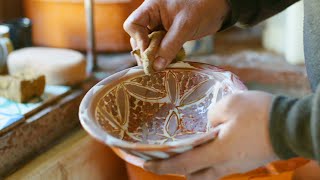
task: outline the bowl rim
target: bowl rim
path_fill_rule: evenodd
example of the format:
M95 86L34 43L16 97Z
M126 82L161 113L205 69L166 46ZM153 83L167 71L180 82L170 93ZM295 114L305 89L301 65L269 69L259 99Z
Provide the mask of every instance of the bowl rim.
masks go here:
M143 72L143 68L140 66L135 66L121 71L111 75L102 80L90 89L86 94L82 100L79 109L79 116L80 122L83 127L87 133L97 140L106 145L113 147L142 151L168 151L176 148L180 149L176 151L182 151L207 142L215 138L218 133L213 129L212 129L205 133L197 135L197 136L185 139L182 139L178 141L174 141L163 144L146 144L129 142L115 137L104 131L100 125L95 121L89 119L94 117L92 114L92 109L90 109L95 100L94 94L98 94L102 90L107 89L101 87L107 86L103 83L113 82L123 78L129 74L135 73L139 73ZM217 67L213 65L197 62L186 61L184 62L179 62L168 66L168 69L182 68L189 69L215 70L215 72L222 73L230 73L233 77L236 83L237 92L241 92L247 90L246 86L240 81L238 77L231 72Z

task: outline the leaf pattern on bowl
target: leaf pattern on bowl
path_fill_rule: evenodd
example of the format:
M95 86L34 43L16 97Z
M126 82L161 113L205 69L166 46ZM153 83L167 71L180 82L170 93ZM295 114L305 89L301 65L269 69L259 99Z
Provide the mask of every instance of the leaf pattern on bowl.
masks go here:
M180 120L180 118L176 111L171 111L170 115L168 117L168 121L166 122L165 123L167 135L170 137L174 136L177 131L178 131L180 123L179 118Z
M208 130L207 121L207 111L210 104L214 103L226 94L221 91L222 87L226 87L212 74L190 69L185 70L179 69L169 69L152 75L141 75L129 78L116 85L106 93L98 103L95 113L96 121L109 133L113 136L131 142L138 142L148 144L162 144L166 142L174 141L198 135L204 133ZM227 78L226 82L231 80Z

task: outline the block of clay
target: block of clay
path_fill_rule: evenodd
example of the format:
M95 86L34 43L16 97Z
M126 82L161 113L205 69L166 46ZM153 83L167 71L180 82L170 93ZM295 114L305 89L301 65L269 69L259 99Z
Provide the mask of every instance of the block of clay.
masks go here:
M50 48L36 47L31 47L18 50L11 53L8 58L8 68L10 75L22 72L26 69L31 70L40 74L44 74L46 78L46 83L49 85L74 85L81 82L87 78L86 69L86 61L83 55L79 52L71 50L65 49Z
M41 96L43 94L45 87L45 76L43 75L37 75L22 73L11 76L7 75L8 76L0 76L0 97L4 97L17 102L24 103L28 101L32 98Z

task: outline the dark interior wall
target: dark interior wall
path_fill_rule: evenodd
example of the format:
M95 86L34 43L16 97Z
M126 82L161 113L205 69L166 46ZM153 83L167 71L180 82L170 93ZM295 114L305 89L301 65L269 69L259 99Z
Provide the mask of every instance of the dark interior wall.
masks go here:
M19 17L22 17L23 15L22 0L0 0L0 21L2 21Z

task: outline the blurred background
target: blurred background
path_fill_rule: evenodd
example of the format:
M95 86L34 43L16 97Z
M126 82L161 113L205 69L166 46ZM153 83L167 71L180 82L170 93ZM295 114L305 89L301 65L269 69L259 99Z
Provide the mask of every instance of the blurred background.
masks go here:
M0 23L11 22L20 18L28 18L32 21L26 25L32 27L32 44L39 46L44 46L75 49L84 52L86 49L87 36L86 31L85 8L84 10L83 0L0 0ZM263 23L256 27L244 30L235 28L230 29L226 32L218 34L216 43L209 37L197 42L187 43L185 46L189 55L196 55L208 53L219 53L221 49L231 49L238 44L231 43L224 46L217 47L221 39L227 39L223 35L233 30L239 32L239 34L233 33L244 48L250 48L250 38L252 43L253 37L264 48L283 55L290 63L299 64L303 64L302 35L303 7L302 2L299 2L284 12ZM143 0L133 0L129 1L117 0L95 0L95 8L96 50L101 53L112 53L127 52L131 50L129 42L129 38L122 28L122 24L129 14L143 2ZM29 44L26 42L21 46ZM259 44L253 45L258 46Z

